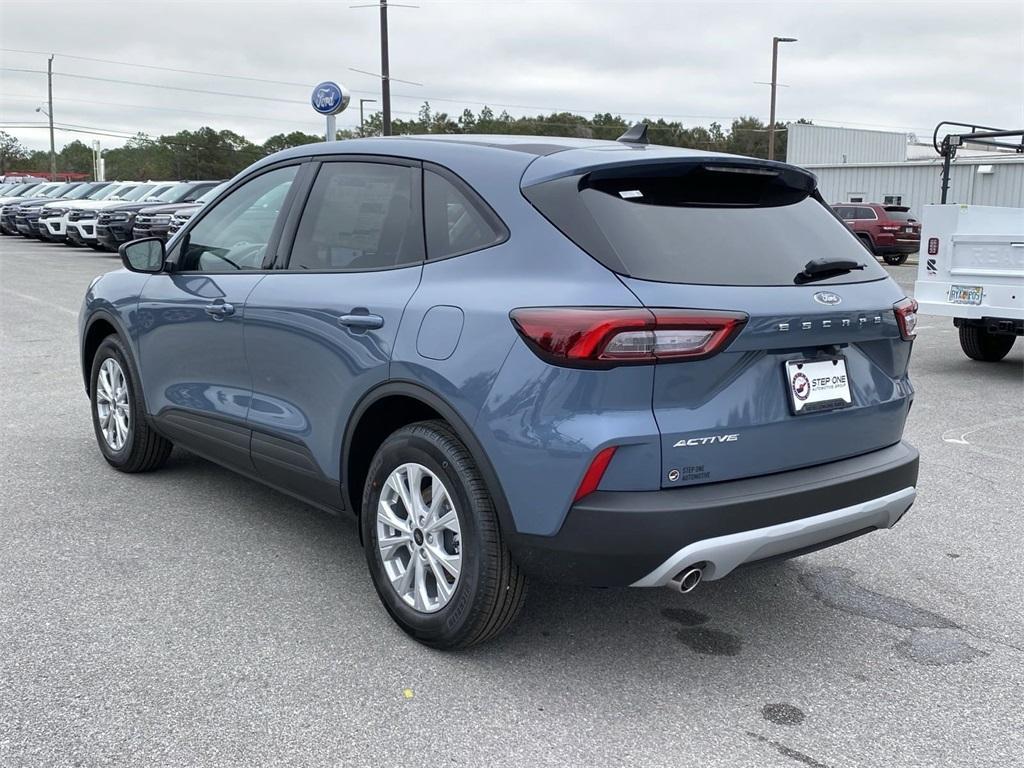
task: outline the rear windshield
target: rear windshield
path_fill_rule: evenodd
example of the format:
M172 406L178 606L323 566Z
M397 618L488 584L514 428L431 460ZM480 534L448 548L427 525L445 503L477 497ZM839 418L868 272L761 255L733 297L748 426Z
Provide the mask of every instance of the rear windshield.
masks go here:
M611 180L587 174L544 182L524 189L525 195L557 228L612 271L635 278L663 282L724 285L793 285L795 277L811 259L854 260L865 268L818 281L815 285L860 282L884 278L885 272L830 209L814 194L812 178L773 179L766 173L730 171L724 183L712 174L675 170L669 175L618 176Z
M908 222L917 220L907 211L887 209L886 209L886 218L891 220Z

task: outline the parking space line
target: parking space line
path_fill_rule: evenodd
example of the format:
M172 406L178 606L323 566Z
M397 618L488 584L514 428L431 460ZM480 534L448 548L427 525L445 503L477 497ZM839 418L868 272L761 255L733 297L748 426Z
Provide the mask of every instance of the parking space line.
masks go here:
M10 289L2 288L0 293L8 294L30 302L39 304L77 318L78 312L59 305L51 301L43 299L16 291Z

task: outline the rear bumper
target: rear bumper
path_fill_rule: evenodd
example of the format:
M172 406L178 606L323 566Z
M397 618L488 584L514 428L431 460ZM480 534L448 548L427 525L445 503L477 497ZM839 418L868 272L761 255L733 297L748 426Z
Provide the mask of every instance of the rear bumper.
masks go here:
M1024 320L1024 305L1021 301L1021 292L1024 288L1020 283L1020 278L993 278L983 275L969 273L956 276L955 280L920 279L915 282L914 295L919 305L918 315L932 315L979 320L986 318ZM949 290L952 284L983 287L982 303L978 305L953 304L948 301Z
M901 254L911 254L919 252L921 243L917 240L911 241L903 241L897 240L894 244L884 245L876 245L875 250L879 255L896 253Z
M918 473L919 454L911 445L902 442L879 451L823 465L765 476L705 485L646 492L594 492L571 508L560 531L552 537L517 535L510 540L517 562L530 574L547 580L596 586L662 586L687 567L704 562L706 579L720 579L742 563L802 553L895 524L913 503Z

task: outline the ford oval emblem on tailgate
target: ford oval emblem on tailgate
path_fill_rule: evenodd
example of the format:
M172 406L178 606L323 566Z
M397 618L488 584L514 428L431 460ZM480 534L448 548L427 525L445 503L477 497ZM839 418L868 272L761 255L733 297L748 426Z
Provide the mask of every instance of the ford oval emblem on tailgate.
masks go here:
M815 301L821 304L831 306L839 304L842 300L840 296L832 292L823 291L821 292L815 293L813 297Z

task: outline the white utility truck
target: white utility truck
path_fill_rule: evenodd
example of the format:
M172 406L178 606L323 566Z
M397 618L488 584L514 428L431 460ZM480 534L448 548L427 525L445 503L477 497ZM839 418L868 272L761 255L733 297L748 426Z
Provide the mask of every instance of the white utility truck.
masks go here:
M959 331L960 344L966 355L972 359L991 362L999 361L1008 354L1017 336L1024 334L1024 208L1013 208L949 204L924 206L918 278L914 286L920 314L950 316Z

